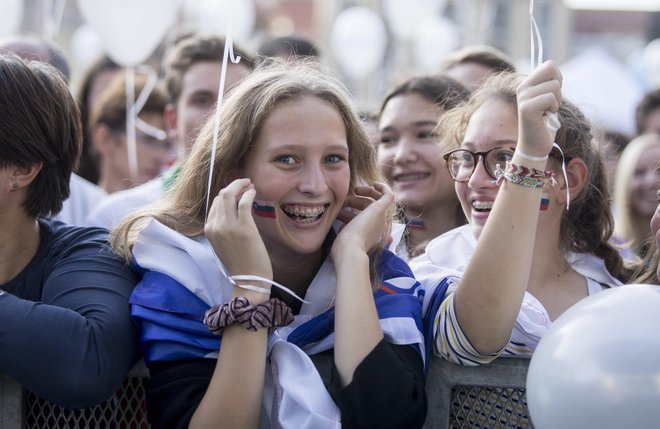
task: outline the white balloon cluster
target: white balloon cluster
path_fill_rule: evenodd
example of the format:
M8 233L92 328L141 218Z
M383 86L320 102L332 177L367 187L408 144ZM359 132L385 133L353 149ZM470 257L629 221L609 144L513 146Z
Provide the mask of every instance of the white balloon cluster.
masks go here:
M335 21L331 33L331 45L334 56L342 70L352 79L362 79L374 72L383 62L388 42L388 28L395 37L404 42L401 46L405 46L411 41L413 57L417 65L426 71L435 71L446 55L460 46L460 38L458 29L450 20L443 17L439 12L444 6L444 0L383 0L383 11L388 27L378 14L366 7L358 6L343 10Z

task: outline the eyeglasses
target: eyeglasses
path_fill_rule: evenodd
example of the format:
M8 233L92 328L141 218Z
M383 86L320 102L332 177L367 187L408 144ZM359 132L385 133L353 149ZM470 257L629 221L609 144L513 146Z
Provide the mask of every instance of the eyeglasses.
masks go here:
M474 152L464 149L459 149L453 150L443 155L446 165L453 180L460 182L464 182L468 181L477 167L478 158L480 156L487 173L494 179L496 179L495 172L499 163L500 168L505 168L506 162L511 160L515 149L503 147L495 147L486 151Z

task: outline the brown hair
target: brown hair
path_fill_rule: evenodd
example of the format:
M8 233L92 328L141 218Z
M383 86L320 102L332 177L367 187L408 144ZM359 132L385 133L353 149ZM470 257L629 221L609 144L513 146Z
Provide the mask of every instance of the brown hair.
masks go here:
M81 151L82 131L78 106L60 72L48 64L38 61L25 61L13 54L4 53L0 55L0 137L2 152L0 159L0 169L11 165L25 167L41 162L43 167L30 185L24 207L27 214L33 217L48 216L58 213L62 208L62 203L70 194L69 183L71 172L75 167Z

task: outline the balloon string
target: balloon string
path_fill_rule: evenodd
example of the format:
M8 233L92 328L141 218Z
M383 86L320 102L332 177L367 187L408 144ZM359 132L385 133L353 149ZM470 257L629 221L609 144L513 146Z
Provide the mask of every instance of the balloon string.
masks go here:
M530 0L529 5L530 29L530 49L531 47L530 57L531 71L543 63L543 42L539 28L534 17L534 0ZM557 132L561 126L557 113L547 111L544 115L546 126L553 136L553 141ZM566 209L569 210L570 206L570 196L569 185L565 165L565 157L559 145L556 142L552 145L557 148L561 154L562 158L562 172L565 180L567 204ZM535 53L537 54L535 62Z
M65 4L66 0L45 0L43 3L43 23L47 39L51 39L56 36L59 32L63 16Z
M228 62L228 58L231 58L232 63L237 64L242 57L234 55L233 48L232 33L233 27L234 1L230 0L230 10L228 27L222 61L221 72L218 94L214 119L213 141L212 143L209 173L207 185L205 213L205 218L207 217L210 205L213 174L217 149L219 129L223 103L224 89Z
M126 79L125 83L126 95L126 106L132 106L126 109L126 126L127 142L128 160L129 172L134 180L138 180L137 163L136 138L136 120L137 114L134 108L135 92L135 68L131 66L126 69Z
M135 110L136 128L151 136L161 141L167 139L167 133L163 130L151 125L139 118L139 114L148 100L151 93L157 84L158 78L156 71L148 65L139 65L135 67L135 72L147 75L147 80L135 103L131 108Z

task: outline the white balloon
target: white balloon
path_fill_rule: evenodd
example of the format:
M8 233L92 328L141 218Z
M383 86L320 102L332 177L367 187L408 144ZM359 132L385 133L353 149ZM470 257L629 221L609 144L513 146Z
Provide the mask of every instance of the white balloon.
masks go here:
M2 0L2 9L0 12L0 37L15 34L18 30L22 21L23 15L23 0Z
M660 38L656 38L647 44L643 51L642 60L645 76L650 89L652 90L660 87Z
M184 18L191 23L196 32L222 35L226 35L228 31L230 16L233 20L232 25L232 38L236 40L248 40L252 34L254 29L256 18L256 8L253 0L187 0L184 5Z
M422 68L427 71L437 71L439 67L446 55L460 47L461 42L458 27L450 20L440 16L431 16L420 23L417 27L412 37L413 43L413 55L416 63Z
M72 55L75 63L80 70L87 70L105 53L103 41L97 30L90 23L85 23L77 28L73 33L71 37L70 43Z
M102 39L108 55L116 62L125 66L132 66L145 61L156 48L172 25L180 8L181 0L78 0L79 9L87 21L95 27Z
M350 7L341 12L334 22L331 33L331 48L335 58L342 69L350 78L361 79L366 77L371 73L382 63L387 42L387 34L382 18L370 9L365 7Z
M398 37L405 39L409 38L422 20L434 12L432 3L427 0L383 0L383 12L390 26L393 33Z
M588 297L572 307L559 317L541 340L531 359L526 384L529 410L534 426L538 429L563 428L593 428L606 429L633 428L637 429L658 428L660 424L660 317L660 285L627 285L610 289Z

